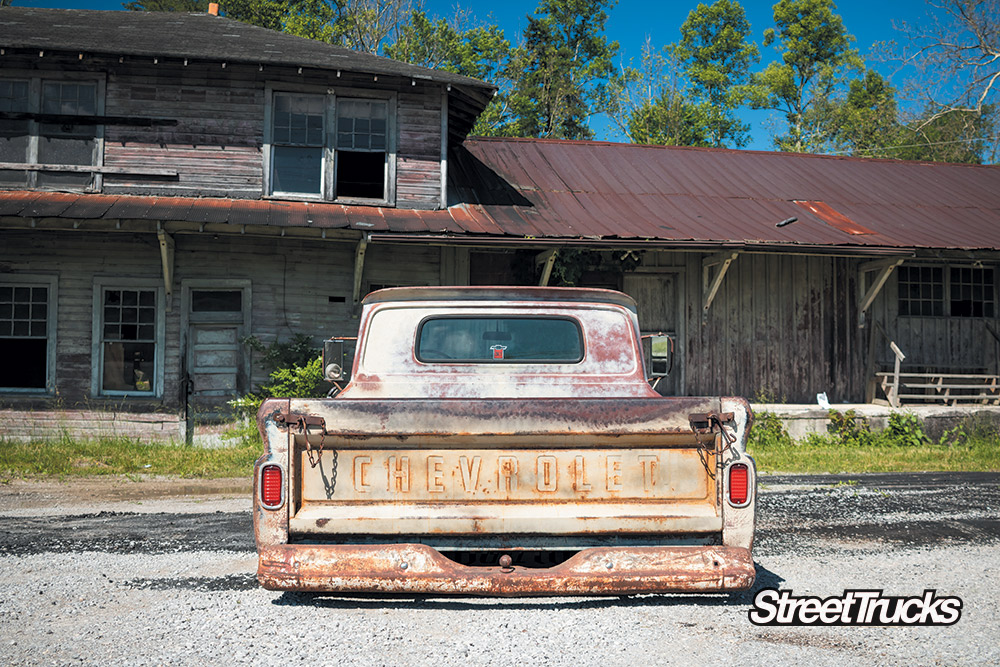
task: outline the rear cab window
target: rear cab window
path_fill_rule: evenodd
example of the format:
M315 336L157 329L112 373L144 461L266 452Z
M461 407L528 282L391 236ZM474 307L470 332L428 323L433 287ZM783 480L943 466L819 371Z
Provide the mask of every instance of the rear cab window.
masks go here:
M423 363L471 363L486 364L509 363L579 363L584 357L583 335L579 323L570 318L552 317L482 316L444 316L426 318L419 325L416 344L416 358Z

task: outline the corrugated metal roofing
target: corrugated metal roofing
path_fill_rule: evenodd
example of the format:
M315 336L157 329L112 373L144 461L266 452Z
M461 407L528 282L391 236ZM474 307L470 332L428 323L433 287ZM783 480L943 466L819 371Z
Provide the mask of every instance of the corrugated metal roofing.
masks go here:
M794 154L543 140L469 140L453 152L448 167L453 205L447 210L433 211L264 200L240 200L49 193L17 191L0 192L0 216L163 220L287 227L345 228L413 239L423 234L467 243L475 240L530 243L575 240L599 244L608 240L674 245L746 244L756 247L826 247L867 249L920 248L1000 249L1000 171L999 167L854 159ZM797 222L779 228L774 225L793 216Z
M1000 249L1000 167L848 158L799 154L529 139L469 139L458 149L449 164L456 193L462 201L477 205L508 232L520 235L653 239L665 241L854 246ZM795 223L778 228L777 223L795 216Z

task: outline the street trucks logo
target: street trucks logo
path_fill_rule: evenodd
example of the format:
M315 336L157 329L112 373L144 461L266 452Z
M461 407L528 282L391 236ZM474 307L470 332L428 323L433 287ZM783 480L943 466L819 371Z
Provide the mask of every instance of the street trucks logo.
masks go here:
M753 608L748 612L750 622L759 626L922 626L953 625L960 619L963 603L959 597L938 597L935 590L925 590L922 596L883 596L881 590L847 590L840 596L832 596L824 599L814 596L794 596L792 590L762 589L755 595Z

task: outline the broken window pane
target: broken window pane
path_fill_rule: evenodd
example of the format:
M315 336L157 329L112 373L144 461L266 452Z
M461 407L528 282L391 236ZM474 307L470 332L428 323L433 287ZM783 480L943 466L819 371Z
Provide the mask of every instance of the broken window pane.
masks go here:
M376 199L383 199L385 195L385 163L386 157L384 153L341 151L337 152L337 197Z

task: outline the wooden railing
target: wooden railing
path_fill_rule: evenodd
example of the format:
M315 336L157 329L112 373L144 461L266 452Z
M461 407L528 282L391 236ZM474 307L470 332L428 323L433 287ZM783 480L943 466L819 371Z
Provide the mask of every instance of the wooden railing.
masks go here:
M876 378L892 407L898 407L904 402L911 404L916 403L953 405L973 403L989 405L1000 405L1000 375L923 372L900 372L898 359L894 371L877 372Z

